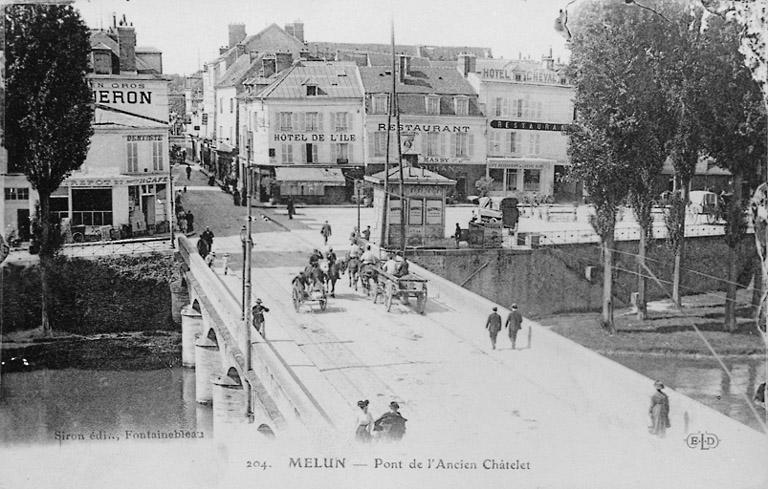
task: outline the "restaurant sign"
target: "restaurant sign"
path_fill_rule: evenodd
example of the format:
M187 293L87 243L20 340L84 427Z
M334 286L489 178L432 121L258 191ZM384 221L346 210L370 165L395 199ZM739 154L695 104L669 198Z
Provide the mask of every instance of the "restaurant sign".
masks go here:
M131 185L137 185L160 184L168 183L168 175L156 175L136 177L125 176L105 177L71 177L64 181L63 185L71 187L107 187Z
M531 122L525 121L493 120L490 123L491 128L498 129L521 130L531 130L546 131L561 132L567 129L568 124L556 123Z

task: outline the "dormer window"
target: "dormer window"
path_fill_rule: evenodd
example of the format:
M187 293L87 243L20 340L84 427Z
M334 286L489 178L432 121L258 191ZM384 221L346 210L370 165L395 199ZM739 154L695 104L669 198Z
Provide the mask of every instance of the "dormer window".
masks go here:
M436 95L429 95L425 97L426 103L426 113L430 115L439 115L440 111L440 97Z
M307 96L316 96L318 93L317 86L315 85L306 85L306 92Z
M469 107L469 101L468 97L464 96L458 96L454 98L454 106L455 114L460 116L464 116L468 115Z

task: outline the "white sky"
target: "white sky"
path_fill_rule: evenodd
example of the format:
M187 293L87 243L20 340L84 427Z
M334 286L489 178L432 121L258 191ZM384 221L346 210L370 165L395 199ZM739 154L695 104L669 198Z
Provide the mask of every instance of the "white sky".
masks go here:
M516 58L520 52L538 58L552 47L555 57L567 58L564 39L553 30L554 18L568 0L231 0L76 0L74 6L79 9L90 27L109 27L113 12L126 16L136 29L138 46L153 46L163 51L164 72L169 73L189 74L198 68L198 63L215 58L219 47L227 43L227 27L229 23L245 23L248 36L273 23L282 26L300 18L305 24L305 41L388 43L390 39L389 18L394 17L397 43L434 45L491 47L494 57Z

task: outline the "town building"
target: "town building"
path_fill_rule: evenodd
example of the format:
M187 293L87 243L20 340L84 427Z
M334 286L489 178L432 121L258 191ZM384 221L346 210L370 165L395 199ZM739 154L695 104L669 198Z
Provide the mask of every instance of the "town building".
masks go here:
M240 119L242 126L241 132L252 141L251 163L255 165L253 182L261 200L292 197L297 201L312 203L337 203L347 200L353 186L354 178L362 178L365 161L363 134L364 130L363 89L357 65L350 62L332 62L299 60L272 81L259 76L247 81L250 91L244 95Z
M244 91L244 81L263 72L264 66L261 59L265 56L274 56L273 72L279 71L291 65L293 59L297 59L305 50L303 41L293 34L303 35L303 23L289 24L292 34L274 24L251 36L246 35L245 24L229 24L228 29L228 45L221 48L219 57L205 64L202 73L202 102L194 116L190 115L192 131L188 132L196 159L222 182L242 188L242 167L245 163L243 149L239 147L239 97Z
M82 226L83 234L109 231L106 236L116 237L140 233L162 232L169 229L171 218L171 182L169 168L169 125L168 78L162 75L162 53L156 49L136 47L136 29L123 18L120 22L114 19L111 28L91 31L91 72L87 75L92 88L95 110L93 126L94 132L86 159L80 169L72 173L51 196L51 212L60 218L67 218L72 226ZM4 226L13 228L23 238L29 238L29 220L34 211L37 196L20 168L10 160L2 170L5 197Z
M555 62L551 55L543 57L541 61L530 59L479 59L470 53L459 56L458 70L477 91L480 105L487 117L487 176L493 179L488 190L490 195L535 198L575 199L582 195L574 185L564 183L563 178L570 165L567 154L568 137L564 131L574 119L574 91L562 71L562 65Z
M486 175L485 133L486 121L480 106L477 94L468 81L454 69L433 68L424 66L413 67L410 55L402 54L398 56L396 80L400 118L400 134L403 159L406 164L427 169L456 182L455 192L448 197L460 201L475 193L475 182ZM383 171L387 155L387 142L389 137L389 163L396 163L398 156L395 117L389 115L389 100L392 89L392 74L391 67L362 67L360 71L365 93L366 127L366 174L372 174Z

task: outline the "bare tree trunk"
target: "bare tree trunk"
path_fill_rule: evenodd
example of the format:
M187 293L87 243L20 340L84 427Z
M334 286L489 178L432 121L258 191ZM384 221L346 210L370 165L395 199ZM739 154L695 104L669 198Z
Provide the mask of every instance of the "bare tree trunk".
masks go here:
M728 246L728 280L726 288L726 298L724 316L724 330L730 332L734 332L737 326L736 317L736 296L737 288L736 281L738 278L738 266L736 249Z
M49 194L39 193L40 200L39 215L37 216L37 224L39 231L37 238L39 241L39 262L41 281L41 325L44 336L51 336L52 330L49 314L49 272L51 268L54 248L51 245L50 205Z
M602 326L611 333L615 332L613 312L612 290L613 268L613 255L612 251L615 239L611 236L603 239L602 243L603 249L603 289L602 312Z
M645 268L647 249L647 236L645 230L641 230L638 248L637 262L638 266L638 291L636 308L637 306L637 320L643 320L647 317L647 312L646 295L647 281Z
M679 308L681 307L681 293L680 295L682 262L684 257L685 239L685 226L687 214L687 206L689 198L689 181L682 181L680 189L684 207L680 224L680 239L674 259L672 298L674 305Z
M751 302L755 322L758 328L765 322L765 311L760 309L760 306L764 289L762 267L762 263L757 259L753 267L753 292Z

